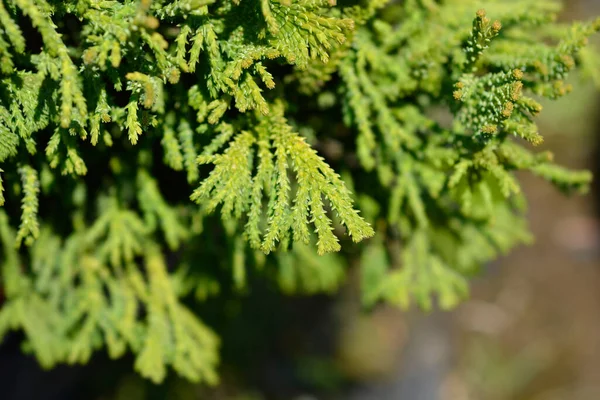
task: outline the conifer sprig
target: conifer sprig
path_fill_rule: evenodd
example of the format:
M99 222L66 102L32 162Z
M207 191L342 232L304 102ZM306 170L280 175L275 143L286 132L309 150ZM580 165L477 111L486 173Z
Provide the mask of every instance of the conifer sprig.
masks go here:
M577 63L581 46L589 35L598 30L598 23L576 24L572 29L556 30L552 45L537 39L544 37L543 29L538 33L534 27L552 20L553 7L540 4L540 13L533 19L521 8L513 12L495 2L490 7L500 18L492 23L491 14L479 9L472 18L462 14L467 2L445 2L438 6L422 7L415 2L406 2L405 13L418 16L397 28L378 21L376 29L362 27L356 32L351 52L340 62L339 71L343 81L345 117L357 130L356 153L365 170L375 170L382 186L389 188L388 222L398 233L404 247L403 258L376 257L381 264L376 275L365 274L369 305L383 298L406 307L413 299L424 308L431 308L431 293L438 293L440 305L450 307L466 294L465 277L477 264L518 243L530 240L516 205L522 202L519 185L512 173L512 169L524 169L543 177L564 191L582 191L591 178L587 172L569 171L556 165L545 155L536 156L509 137L521 137L535 146L542 143L534 117L541 112L541 105L532 98L532 94L554 98L566 94L570 88L563 81ZM445 129L425 114L430 101L447 104L454 117L452 128ZM449 251L449 235L462 235L461 231L470 232L470 225L488 233ZM447 213L449 203L460 209L460 222L451 217L439 219L439 212ZM499 226L499 215L513 222L515 229L507 230ZM470 32L458 27L468 19L473 22ZM521 35L525 26L534 32L528 41ZM475 257L476 244L491 249ZM452 96L445 97L443 89L449 85L455 86ZM427 99L417 104L405 104L404 99ZM431 24L432 29L419 29L424 20ZM392 84L391 76L402 82ZM374 253L387 252L379 247Z
M23 166L18 170L21 177L23 195L21 209L22 207L21 223L15 240L18 247L24 239L27 245L31 245L38 236L40 232L38 218L39 202L38 198L39 192L39 181L37 172L29 166Z
M358 214L353 207L350 195L339 177L298 134L293 132L283 115L283 104L274 104L268 116L257 115L259 122L252 132L244 131L235 136L231 145L220 155L208 154L199 156L198 161L203 164L210 163L216 167L192 195L192 201L208 203L207 209L209 213L222 203L222 214L224 218L239 218L247 214L246 234L254 248L260 247L267 254L275 249L278 243L289 243L291 230L294 240L309 243L310 234L307 225L313 223L318 237L317 248L320 254L340 250L338 240L332 233L332 221L326 212L323 197L328 200L332 209L346 228L349 236L356 242L373 235L373 230ZM294 172L296 185L295 197L291 198L292 188L288 175L290 170ZM263 211L263 194L269 197L268 208ZM260 227L262 214L266 214L264 235ZM257 172L253 177L254 161L258 157ZM215 151L222 139L217 135L217 143L213 142ZM266 188L272 192L264 193Z

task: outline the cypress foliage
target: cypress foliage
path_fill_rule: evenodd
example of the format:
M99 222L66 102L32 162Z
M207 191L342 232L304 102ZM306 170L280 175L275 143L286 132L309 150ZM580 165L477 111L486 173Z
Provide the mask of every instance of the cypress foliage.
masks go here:
M488 0L483 11L475 0L407 0L390 6L386 0L341 1L329 0L0 0L0 206L0 257L3 299L0 315L0 338L9 330L23 330L26 346L47 369L59 363L86 363L94 351L103 348L114 358L133 351L137 372L159 383L171 368L188 380L217 383L218 337L183 301L193 296L197 302L219 293L223 284L244 290L250 272L277 282L285 293L334 292L343 280L349 258L359 258L364 306L384 301L406 307L413 302L428 310L436 299L442 308L454 307L468 292L467 279L484 263L531 239L524 216L525 202L514 173L525 169L568 193L585 191L591 178L587 171L571 171L553 163L551 153L532 150L543 142L534 119L542 108L536 99L564 97L571 89L564 79L576 66L593 74L600 66L598 55L586 46L587 38L600 28L600 20L567 26L554 21L560 5L552 0ZM218 263L224 265L231 279L221 280Z

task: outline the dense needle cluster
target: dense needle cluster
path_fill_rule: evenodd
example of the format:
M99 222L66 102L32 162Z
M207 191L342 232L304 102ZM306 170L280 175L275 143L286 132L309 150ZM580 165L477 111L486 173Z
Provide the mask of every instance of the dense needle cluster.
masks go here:
M413 301L428 310L436 297L441 307L453 307L467 294L467 278L484 263L530 238L523 215L525 203L513 171L528 170L567 192L584 191L591 177L587 172L569 171L553 163L551 154L531 150L543 142L534 119L541 110L537 97L559 98L571 91L564 78L577 66L591 72L598 70L597 55L585 46L588 37L600 28L600 20L568 26L553 22L559 7L553 0L487 0L485 12L474 0L407 0L391 6L384 0L343 1L319 0L0 0L0 206L0 256L2 287L0 338L9 330L25 331L25 350L33 352L42 366L87 362L95 350L105 347L112 358L133 351L136 371L155 382L163 381L169 368L191 380L217 383L218 337L183 300L194 296L198 302L223 292L223 284L243 291L249 272L277 282L285 293L334 291L342 281L349 260L359 259L363 300L366 307L383 300L406 307Z

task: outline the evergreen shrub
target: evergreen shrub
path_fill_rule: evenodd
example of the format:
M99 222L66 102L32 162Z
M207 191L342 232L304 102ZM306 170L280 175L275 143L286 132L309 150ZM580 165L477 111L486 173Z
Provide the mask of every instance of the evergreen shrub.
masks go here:
M236 296L248 289L248 274L278 285L285 294L335 292L352 264L359 268L363 305L368 308L380 302L409 306L452 308L468 294L468 280L482 265L531 238L525 218L525 201L514 172L530 171L567 193L585 191L591 178L587 171L572 171L555 164L550 153L533 151L543 143L535 121L542 97L557 99L572 90L564 79L575 68L596 79L600 56L587 46L587 38L600 28L600 20L570 25L555 22L561 3L551 0L407 0L390 4L385 0L267 0L0 0L0 249L1 281L0 338L12 329L24 331L23 348L48 369L59 363L86 363L99 348L115 359L129 352L135 355L134 368L144 377L160 383L170 369L189 380L215 384L218 380L219 338L189 306L213 296Z

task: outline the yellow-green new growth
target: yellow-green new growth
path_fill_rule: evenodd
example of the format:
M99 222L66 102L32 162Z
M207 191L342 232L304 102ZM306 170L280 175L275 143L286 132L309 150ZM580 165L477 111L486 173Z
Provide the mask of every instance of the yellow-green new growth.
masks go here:
M279 243L289 244L291 230L293 240L308 243L310 238L309 223L314 224L319 254L340 250L338 240L332 232L332 221L327 214L323 198L328 200L331 208L346 228L349 236L356 242L373 235L373 230L359 215L353 206L350 194L339 177L298 134L293 132L283 115L282 104L275 104L271 108L268 116L256 115L258 122L253 132L244 131L235 136L231 145L221 154L212 154L222 144L222 136L218 136L213 140L212 152L199 156L198 162L202 164L211 163L216 167L194 192L191 197L196 202L206 202L209 213L222 203L221 215L226 219L234 217L238 219L247 214L246 234L251 245L268 253L276 249ZM296 187L293 191L288 175L290 170L294 172ZM254 159L259 159L256 168L257 173L253 175ZM269 199L267 207L263 207L263 196ZM232 135L233 131L227 130L227 136Z

